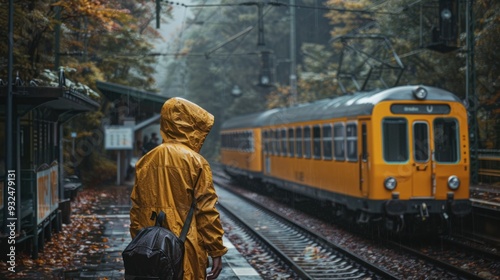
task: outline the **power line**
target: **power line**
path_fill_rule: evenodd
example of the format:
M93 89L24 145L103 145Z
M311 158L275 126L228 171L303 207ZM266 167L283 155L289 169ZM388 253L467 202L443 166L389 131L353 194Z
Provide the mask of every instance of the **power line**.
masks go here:
M386 14L395 15L398 13L391 12L373 11L361 9L353 9L330 7L324 7L303 5L297 4L291 5L287 3L270 1L263 4L272 6L291 7L307 9L320 10L325 10L341 12L359 13L374 14ZM171 5L176 5L181 6L187 8L212 7L233 6L243 6L254 5L260 2L253 1L249 2L233 3L207 4L186 4L177 2L169 1L164 2Z

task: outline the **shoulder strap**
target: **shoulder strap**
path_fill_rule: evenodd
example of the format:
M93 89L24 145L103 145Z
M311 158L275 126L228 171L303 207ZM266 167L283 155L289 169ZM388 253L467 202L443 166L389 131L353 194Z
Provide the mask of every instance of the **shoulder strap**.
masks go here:
M196 187L201 176L201 172L197 175L196 181L193 187L192 196L192 203L190 209L183 226L181 233L179 237L183 243L185 241L192 219L196 205L196 200L194 192L194 188Z
M182 242L186 241L185 240L190 226L194 212L196 203L194 193L194 191L193 190L192 202L188 215L186 219L180 235L179 237Z
M186 219L180 235L179 238L183 242L185 241L194 212L195 205L194 194L193 195L193 202L192 202L190 210ZM155 218L155 226L168 228L168 223L166 219L166 214L162 211L160 211L158 215L154 210L152 213L151 219L154 220ZM163 221L165 221L165 226L163 226Z
M192 201L190 209L185 221L180 235L179 238L184 243L191 223L195 208L196 204L195 195L194 196L194 191L193 189L192 196ZM157 214L153 211L152 213L151 220L155 219L156 217L155 226L159 226L162 227L163 225L162 221L165 221L165 227L169 228L168 227L168 223L166 219L166 214L162 211L161 210L159 214ZM195 186L196 186L200 176L198 176Z

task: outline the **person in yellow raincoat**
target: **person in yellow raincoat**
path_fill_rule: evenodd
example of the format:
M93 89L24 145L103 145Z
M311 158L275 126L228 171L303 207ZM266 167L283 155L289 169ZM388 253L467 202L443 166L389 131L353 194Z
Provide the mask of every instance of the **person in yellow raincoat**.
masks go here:
M221 257L227 252L227 248L223 245L222 237L224 232L220 220L219 213L215 206L218 198L213 185L211 168L205 158L199 154L200 149L214 122L214 117L204 109L189 101L181 98L171 98L165 102L161 110L161 122L160 126L163 142L145 155L137 162L135 184L131 194L132 206L130 212L131 223L130 228L132 238L144 227L153 226L155 222L150 219L153 210L158 213L162 210L166 213L167 224L170 230L178 236L191 206L194 190L194 196L196 203L195 213L185 243L184 272L184 279L217 279L222 269L222 262ZM208 256L212 257L212 268L207 277Z

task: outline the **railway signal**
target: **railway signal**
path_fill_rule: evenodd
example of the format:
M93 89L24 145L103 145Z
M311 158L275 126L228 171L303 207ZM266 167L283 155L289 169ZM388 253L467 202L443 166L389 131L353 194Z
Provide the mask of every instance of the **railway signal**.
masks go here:
M456 4L454 0L439 0L439 39L440 39L446 42L451 42L457 39L457 8Z
M269 87L273 86L274 81L273 72L273 52L269 50L262 50L261 53L261 69L260 71L258 85L264 87Z

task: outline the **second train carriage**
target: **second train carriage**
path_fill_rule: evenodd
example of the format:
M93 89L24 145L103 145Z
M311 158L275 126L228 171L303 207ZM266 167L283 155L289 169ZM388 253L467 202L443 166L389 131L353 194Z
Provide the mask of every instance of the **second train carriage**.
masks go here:
M278 109L237 117L224 123L221 132L221 161L229 175L256 178L265 183L332 204L340 214L354 214L358 222L367 223L382 217L392 227L400 229L406 220L415 218L420 221L447 218L451 215L462 216L470 213L469 190L469 153L467 119L467 112L460 100L451 93L434 87L418 86L403 86L385 90L353 94L288 108Z

